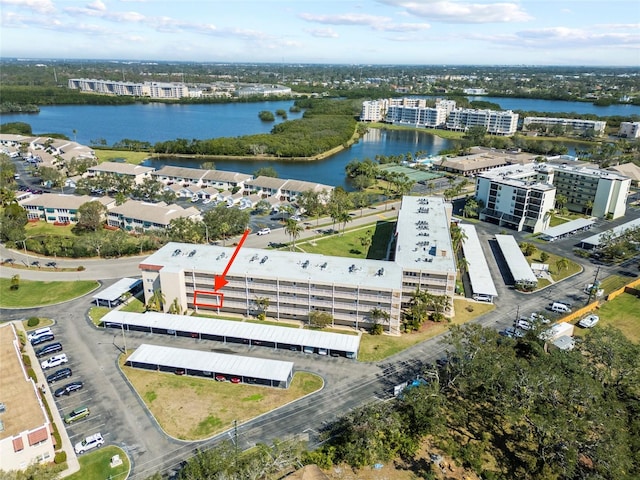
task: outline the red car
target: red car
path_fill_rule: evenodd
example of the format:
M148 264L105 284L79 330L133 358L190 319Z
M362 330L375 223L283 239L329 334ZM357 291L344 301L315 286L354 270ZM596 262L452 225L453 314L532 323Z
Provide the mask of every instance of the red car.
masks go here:
M235 384L237 384L241 383L241 379L237 377L232 377L230 381Z
M226 381L226 377L223 375L216 375L215 378L216 381Z

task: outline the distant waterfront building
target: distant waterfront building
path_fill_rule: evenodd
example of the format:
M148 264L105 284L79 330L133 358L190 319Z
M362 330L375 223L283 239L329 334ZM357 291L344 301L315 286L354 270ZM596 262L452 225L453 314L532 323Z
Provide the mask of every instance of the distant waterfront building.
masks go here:
M475 109L455 109L449 115L446 124L446 128L450 130L465 131L472 127L478 126L486 128L486 132L493 135L506 136L513 135L517 129L519 115L510 110L504 111L497 111L486 109L481 110Z
M152 167L148 167L120 162L104 162L87 169L88 176L101 176L101 175L131 178L135 184L140 184L147 178L151 178L151 172L156 170Z
M621 122L618 134L618 137L622 138L626 138L635 139L640 137L640 122Z
M389 99L380 99L382 100L363 101L360 117L360 121L367 122L381 122L384 118L387 112L389 104Z
M466 176L474 176L479 173L494 168L507 165L520 165L533 162L537 155L518 151L508 151L500 150L484 147L472 147L469 155L453 157L445 157L441 160L433 163L433 167L439 170L445 171Z
M238 88L236 92L238 97L244 97L259 96L263 97L276 96L284 96L291 95L292 91L290 87L279 85L258 84L256 85L249 85Z
M566 131L571 131L575 133L585 133L592 129L597 137L604 134L606 126L606 121L599 121L579 119L560 118L550 117L525 117L523 121L523 130L528 130L528 127L533 124L539 124L547 126L547 127L560 126Z
M488 93L486 89L482 88L467 88L462 90L465 95L487 95Z

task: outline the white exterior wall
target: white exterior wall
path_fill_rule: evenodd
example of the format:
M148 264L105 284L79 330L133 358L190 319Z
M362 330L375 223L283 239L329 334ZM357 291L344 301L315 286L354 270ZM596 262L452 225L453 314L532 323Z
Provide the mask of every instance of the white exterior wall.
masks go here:
M640 122L621 122L618 134L619 137L635 139L636 138L640 138Z
M600 179L593 203L592 216L601 217L611 214L614 219L625 215L626 209L626 201L630 187L631 179L622 180Z

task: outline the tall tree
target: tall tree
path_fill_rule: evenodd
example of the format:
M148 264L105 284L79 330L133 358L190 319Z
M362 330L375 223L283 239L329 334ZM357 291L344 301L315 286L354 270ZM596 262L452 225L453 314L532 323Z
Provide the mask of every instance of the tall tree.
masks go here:
M26 232L25 227L28 222L27 211L17 203L10 203L0 212L0 240L5 241L14 242L26 239Z
M94 200L80 205L77 212L77 222L75 228L80 231L92 231L94 232L101 228L102 224L103 224L106 212L106 207L101 202Z
M292 240L291 251L295 250L296 246L296 240L301 234L303 229L301 225L295 220L290 218L286 220L284 228L285 231L289 236Z

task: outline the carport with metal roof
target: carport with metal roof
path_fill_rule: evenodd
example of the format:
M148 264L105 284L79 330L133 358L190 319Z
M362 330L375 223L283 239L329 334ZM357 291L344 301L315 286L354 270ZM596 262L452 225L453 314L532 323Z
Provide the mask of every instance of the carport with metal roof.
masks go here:
M535 275L515 239L512 235L500 235L496 234L495 237L515 283L531 286L536 286L538 281Z
M283 388L288 388L293 377L293 362L280 361L274 360L208 352L147 344L142 344L126 359L126 365L136 368L203 377L221 380L239 379L238 383L248 383Z
M615 240L624 234L628 230L638 228L640 228L640 218L638 218L597 234L591 236L581 240L581 247L587 249L598 248L605 239Z
M97 306L106 305L109 307L115 306L121 303L122 298L126 293L130 292L134 295L142 289L142 279L127 278L123 278L112 285L92 296Z
M476 230L474 226L466 224L459 224L459 228L464 232L466 238L462 243L463 252L467 264L466 268L472 288L473 294L477 294L488 295L493 300L498 294L494 283Z
M545 230L540 233L540 238L552 242L558 239L560 239L572 234L590 229L594 225L595 221L594 219L579 218L574 220L555 226Z
M336 355L355 359L359 348L360 336L277 326L193 316L167 314L156 312L136 313L115 310L102 317L103 326L114 328L123 328L128 331L138 331L187 337L224 342L259 346L325 355Z

